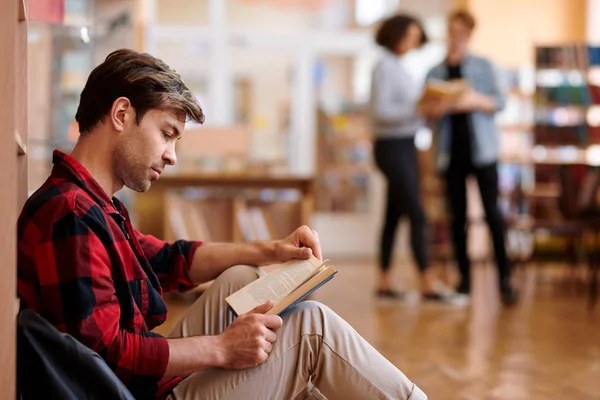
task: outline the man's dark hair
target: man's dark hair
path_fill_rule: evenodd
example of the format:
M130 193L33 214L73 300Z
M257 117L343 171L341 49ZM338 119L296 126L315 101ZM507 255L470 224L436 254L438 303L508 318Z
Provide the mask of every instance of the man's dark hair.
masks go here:
M115 100L120 97L128 98L136 112L136 123L140 123L146 112L152 109L158 109L174 111L178 115L202 124L205 118L202 110L196 98L184 83L179 75L162 61L148 54L126 49L121 49L113 52L107 56L104 62L99 65L92 71L80 96L80 103L75 117L81 134L91 131L109 112Z
M405 36L410 26L414 24L421 30L421 40L420 45L424 45L428 40L427 36L420 21L412 16L404 14L398 14L383 21L376 33L375 40L377 44L393 52L394 52L398 44Z
M456 21L460 22L465 26L471 31L475 28L476 24L475 20L472 14L468 11L459 9L452 12L448 18L448 22Z

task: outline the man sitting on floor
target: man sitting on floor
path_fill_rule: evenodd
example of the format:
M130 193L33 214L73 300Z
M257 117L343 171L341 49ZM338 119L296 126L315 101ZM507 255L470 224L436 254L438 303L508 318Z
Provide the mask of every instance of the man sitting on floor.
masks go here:
M175 145L188 118L200 123L205 120L201 108L178 74L157 58L130 50L119 50L110 54L91 74L82 93L76 117L81 135L70 156L55 150L51 176L26 202L18 222L18 292L24 304L98 353L137 398L210 399L288 399L308 397L339 399L425 399L423 392L329 308L312 300L299 304L281 317L263 314L272 306L271 302L233 320L223 299L259 277L255 266L307 258L312 254L321 259L321 251L316 232L303 226L283 240L262 243L217 244L178 240L171 244L134 230L124 205L113 195L124 186L143 193L167 166L176 164ZM161 293L185 290L216 278L215 282L191 307L167 339L150 331L165 321L168 312Z

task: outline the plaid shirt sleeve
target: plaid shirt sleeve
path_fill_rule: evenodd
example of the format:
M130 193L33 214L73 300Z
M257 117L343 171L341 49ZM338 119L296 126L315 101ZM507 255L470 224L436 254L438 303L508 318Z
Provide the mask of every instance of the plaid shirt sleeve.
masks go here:
M40 299L40 307L43 315L59 329L70 334L93 350L100 354L121 380L127 385L155 382L163 376L169 359L169 348L166 338L150 332L136 333L120 329L121 308L115 293L115 286L111 273L111 257L106 244L112 240L106 230L103 235L95 233L93 220L88 221L85 215L80 219L73 210L52 224L49 234L32 244L32 262L38 268Z
M135 229L135 234L153 270L157 276L164 292L189 290L195 286L191 281L190 276L190 270L196 250L202 243L201 241L192 241L178 240L171 243L161 240L153 236L143 234Z

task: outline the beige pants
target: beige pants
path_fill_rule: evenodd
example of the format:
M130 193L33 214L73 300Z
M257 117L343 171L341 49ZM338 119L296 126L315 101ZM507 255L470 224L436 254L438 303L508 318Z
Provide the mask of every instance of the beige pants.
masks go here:
M306 301L287 311L283 316L283 326L277 332L277 340L268 360L260 366L244 370L231 370L215 368L193 374L176 387L170 399L238 399L242 400L261 399L338 399L342 400L363 399L403 399L420 400L428 397L401 372L381 355L349 325L329 308L315 301ZM221 333L232 321L232 315L226 308L225 297L258 278L257 269L245 266L235 266L220 275L205 293L196 301L170 334L172 338L200 335L215 335Z

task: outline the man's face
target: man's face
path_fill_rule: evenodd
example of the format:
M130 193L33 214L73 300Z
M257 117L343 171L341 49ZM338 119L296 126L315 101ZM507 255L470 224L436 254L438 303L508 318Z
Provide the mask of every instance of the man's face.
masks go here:
M467 52L470 38L471 34L471 31L465 24L458 20L454 20L449 23L448 30L448 44L450 52L463 55Z
M180 118L173 112L155 109L147 112L138 126L135 122L135 118L130 119L117 144L112 161L113 172L116 179L132 190L142 192L149 189L153 180L157 180L167 164L172 165L176 164L175 144L183 131L185 124L184 119Z

